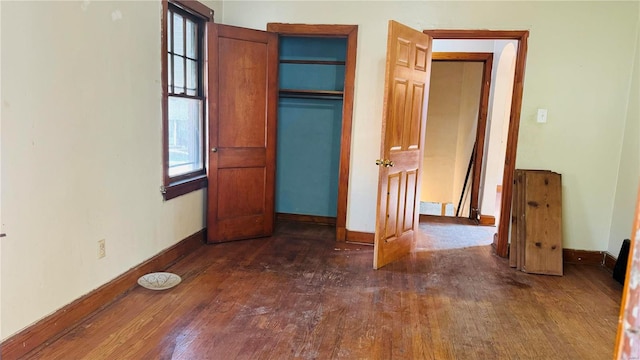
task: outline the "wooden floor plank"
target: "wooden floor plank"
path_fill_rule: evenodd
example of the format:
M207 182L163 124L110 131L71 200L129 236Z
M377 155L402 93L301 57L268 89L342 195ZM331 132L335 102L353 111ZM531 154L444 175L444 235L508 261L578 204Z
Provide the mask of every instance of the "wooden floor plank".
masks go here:
M432 234L443 234L439 239L450 239L473 230L461 225L452 225L451 230L441 228L442 224L421 224L421 230L432 235L420 237L418 251L380 270L371 270L373 253L371 246L336 243L333 228L319 225L282 223L273 237L208 246L178 262L168 270L181 275L184 281L173 289L157 292L137 287L57 340L25 357L33 359L392 359L604 359L612 356L622 286L603 268L568 264L562 277L525 274L509 267L508 260L496 257L490 245L446 249L446 240L439 240Z

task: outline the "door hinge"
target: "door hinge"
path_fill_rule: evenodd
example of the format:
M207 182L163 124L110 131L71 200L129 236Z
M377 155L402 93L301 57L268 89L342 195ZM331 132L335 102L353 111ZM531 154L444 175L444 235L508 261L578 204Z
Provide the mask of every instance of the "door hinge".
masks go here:
M167 191L165 186L163 184L161 187L160 185L160 190L161 194L164 194L162 195L166 194Z

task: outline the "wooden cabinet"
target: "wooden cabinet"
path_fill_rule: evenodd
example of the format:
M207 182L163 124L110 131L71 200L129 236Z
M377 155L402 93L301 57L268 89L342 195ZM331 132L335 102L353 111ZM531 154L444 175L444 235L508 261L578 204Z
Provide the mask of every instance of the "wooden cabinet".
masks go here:
M554 275L563 275L562 250L562 194L561 175L550 171L540 170L516 170L514 178L514 188L512 201L512 219L509 261L510 265L524 272L531 273Z

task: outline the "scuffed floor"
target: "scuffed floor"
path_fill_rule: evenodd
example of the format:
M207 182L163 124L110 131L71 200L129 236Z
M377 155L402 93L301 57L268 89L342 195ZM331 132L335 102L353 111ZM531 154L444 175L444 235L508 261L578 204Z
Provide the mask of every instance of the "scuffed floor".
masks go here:
M556 359L597 360L611 358L616 329L621 286L599 267L567 265L563 277L524 274L508 267L507 261L494 255L490 245L427 252L424 238L419 250L379 270L372 270L373 247L335 242L332 227L282 223L275 235L269 238L203 246L168 269L182 276L183 282L171 290L157 292L137 287L96 314L86 319L59 339L28 357L35 359L278 359L465 359ZM460 246L473 243L464 230L456 230L453 241ZM429 225L425 230L431 236L448 230Z

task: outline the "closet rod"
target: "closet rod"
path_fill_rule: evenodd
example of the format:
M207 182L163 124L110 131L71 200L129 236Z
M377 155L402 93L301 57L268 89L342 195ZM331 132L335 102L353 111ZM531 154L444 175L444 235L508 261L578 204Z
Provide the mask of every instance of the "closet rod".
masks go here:
M334 100L342 100L343 98L342 96L338 95L333 95L329 96L325 95L321 95L301 94L288 94L284 93L286 94L280 94L281 99L282 98L298 98L313 99Z
M294 60L282 59L281 58L280 63L285 64L305 64L326 65L346 65L346 61L321 60Z
M318 90L299 90L285 89L281 89L279 93L281 97L302 98L325 99L343 99L343 91Z

